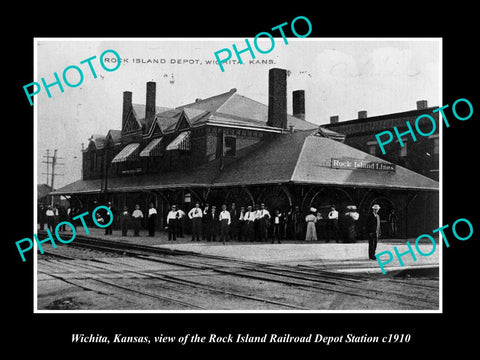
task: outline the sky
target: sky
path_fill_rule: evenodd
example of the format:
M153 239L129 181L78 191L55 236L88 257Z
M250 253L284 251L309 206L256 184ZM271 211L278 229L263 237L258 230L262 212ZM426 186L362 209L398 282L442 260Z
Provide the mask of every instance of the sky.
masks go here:
M156 81L156 106L174 107L226 92L233 88L237 88L237 93L268 105L268 71L272 66L287 69L288 112L292 113L291 92L300 89L305 90L306 120L320 125L329 123L330 116L338 115L340 121L355 119L359 110L368 110L368 116L372 116L415 109L417 100L427 100L429 106L441 106L441 40L435 38L409 39L370 38L360 39L288 38L288 44L281 38L275 38L275 47L266 55L254 50L256 63L249 63L252 59L249 52L241 53L243 64L224 64L225 72L221 71L219 66L208 61L215 60L214 52L227 47L233 52L232 61L237 59L231 47L234 43L240 51L246 47L244 38L191 39L74 39L70 38L54 39L46 38L36 39L35 81L40 83L43 77L47 84L53 83L55 71L61 79L64 69L72 65L78 66L83 74L83 80L78 87L69 87L62 81L64 93L56 86L50 87L51 99L43 88L34 98L36 117L37 183L46 183L46 164L42 163L47 149L58 149L59 162L65 163L55 170L64 175L56 177L54 187L59 188L81 178L82 142L86 148L91 134L106 134L111 129L121 129L123 91L132 91L134 103L145 104L145 86L148 81ZM115 50L124 61L115 71L105 71L100 64L100 55L107 50ZM74 84L81 81L75 68L67 71L67 80ZM117 65L107 61L116 58L112 52L106 52L104 66L113 68ZM271 45L269 38L260 38L259 45L260 49L268 49ZM88 64L80 61L96 56L91 62L98 77L94 78ZM152 63L155 58L160 63Z

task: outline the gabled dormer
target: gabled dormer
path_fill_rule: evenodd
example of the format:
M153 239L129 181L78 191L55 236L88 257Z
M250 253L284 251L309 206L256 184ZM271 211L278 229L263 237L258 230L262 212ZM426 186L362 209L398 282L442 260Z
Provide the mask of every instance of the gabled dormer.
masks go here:
M189 119L184 110L183 112L183 109L178 120L175 127L175 132L179 132L190 129L191 128L191 124Z
M163 131L159 123L159 121L158 117L155 117L155 118L147 132L144 136L145 139L155 138L163 136Z

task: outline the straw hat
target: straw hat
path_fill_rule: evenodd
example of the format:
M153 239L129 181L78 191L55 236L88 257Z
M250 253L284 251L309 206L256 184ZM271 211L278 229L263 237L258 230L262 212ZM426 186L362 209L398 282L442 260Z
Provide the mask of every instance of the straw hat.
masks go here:
M380 208L381 207L377 204L375 204L372 206L372 210L373 209L379 210Z

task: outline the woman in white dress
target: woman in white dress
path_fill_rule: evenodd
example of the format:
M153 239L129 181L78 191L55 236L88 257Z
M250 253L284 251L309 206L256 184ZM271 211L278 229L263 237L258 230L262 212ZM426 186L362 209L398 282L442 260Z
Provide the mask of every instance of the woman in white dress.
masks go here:
M317 236L315 224L317 220L317 218L315 214L316 213L316 209L314 208L310 208L310 212L311 213L306 216L305 220L307 223L306 236L305 241L315 241L317 240Z

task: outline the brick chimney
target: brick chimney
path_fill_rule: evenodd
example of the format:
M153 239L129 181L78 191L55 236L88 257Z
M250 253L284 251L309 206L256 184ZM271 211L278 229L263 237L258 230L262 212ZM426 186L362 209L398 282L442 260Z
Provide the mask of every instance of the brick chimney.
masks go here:
M147 124L150 124L153 120L155 116L156 110L155 98L156 96L156 83L154 82L147 82L146 87L146 97L145 116L145 120Z
M358 119L363 119L367 118L367 111L365 110L360 110L362 111L358 111Z
M416 102L417 108L417 110L422 110L427 109L428 105L428 104L427 100L420 100Z
M295 90L297 91L293 91L292 95L293 97L292 101L293 105L293 116L303 120L305 120L305 91L303 90Z
M123 94L123 101L122 120L122 131L124 127L129 113L132 107L132 92L128 91L124 91Z
M334 124L339 122L339 116L337 115L333 116L330 116L330 124Z
M268 116L267 125L269 126L287 129L287 72L285 69L273 68L269 70L269 93Z

